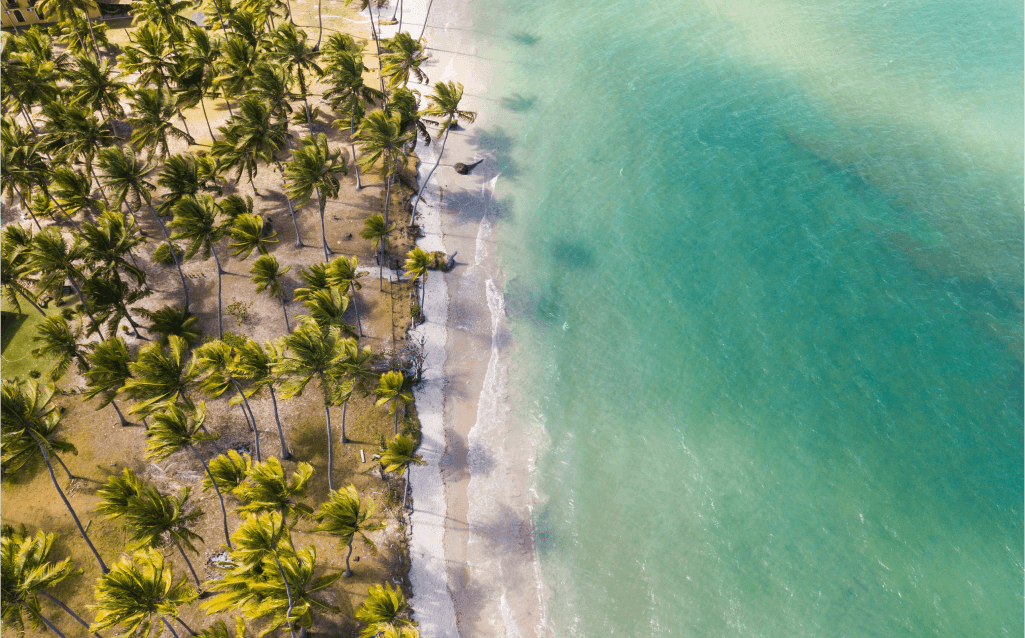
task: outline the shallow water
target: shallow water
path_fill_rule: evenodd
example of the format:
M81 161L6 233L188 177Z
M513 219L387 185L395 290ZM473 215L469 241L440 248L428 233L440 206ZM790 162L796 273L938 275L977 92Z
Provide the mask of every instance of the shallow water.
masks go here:
M552 630L562 636L822 636L1019 635L1023 634L1022 255L1022 8L1020 3L768 2L670 0L643 6L619 0L564 3L501 0L474 7L478 55L495 63L488 95L499 107L477 139L500 174L494 205L507 311L518 348L511 354L514 414L538 439L536 534Z

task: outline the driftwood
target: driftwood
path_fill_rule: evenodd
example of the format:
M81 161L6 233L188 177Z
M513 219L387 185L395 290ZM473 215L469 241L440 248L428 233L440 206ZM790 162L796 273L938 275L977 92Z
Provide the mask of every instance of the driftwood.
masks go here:
M483 162L483 158L474 163L469 165L462 163L457 163L453 166L456 172L461 175L465 175L469 174L472 170L474 168L482 162Z

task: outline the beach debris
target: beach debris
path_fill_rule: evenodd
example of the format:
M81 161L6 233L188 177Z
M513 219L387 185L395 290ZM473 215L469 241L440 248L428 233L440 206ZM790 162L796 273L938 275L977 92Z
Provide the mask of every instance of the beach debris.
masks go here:
M485 160L481 159L469 165L460 162L455 164L454 168L457 173L461 175L467 175L478 165Z
M361 462L364 463L366 462L365 457L365 455L363 449L360 449L359 453L360 453Z

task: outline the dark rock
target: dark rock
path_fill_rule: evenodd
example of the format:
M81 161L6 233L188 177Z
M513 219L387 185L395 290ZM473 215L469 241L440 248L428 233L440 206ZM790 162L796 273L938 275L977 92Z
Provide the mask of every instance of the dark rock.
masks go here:
M470 173L473 169L483 161L483 158L474 163L469 165L462 163L455 163L454 168L458 174L462 175L466 175Z

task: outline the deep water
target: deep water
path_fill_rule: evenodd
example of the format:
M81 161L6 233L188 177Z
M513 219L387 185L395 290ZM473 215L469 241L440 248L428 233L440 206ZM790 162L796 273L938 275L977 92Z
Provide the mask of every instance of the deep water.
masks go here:
M515 418L538 435L536 533L551 629L559 636L1022 636L1023 628L1023 61L1022 4L954 1L665 2L496 0L473 5L478 54L495 62L489 93L497 111L478 139L500 172L495 207L507 310L517 346L512 355Z

